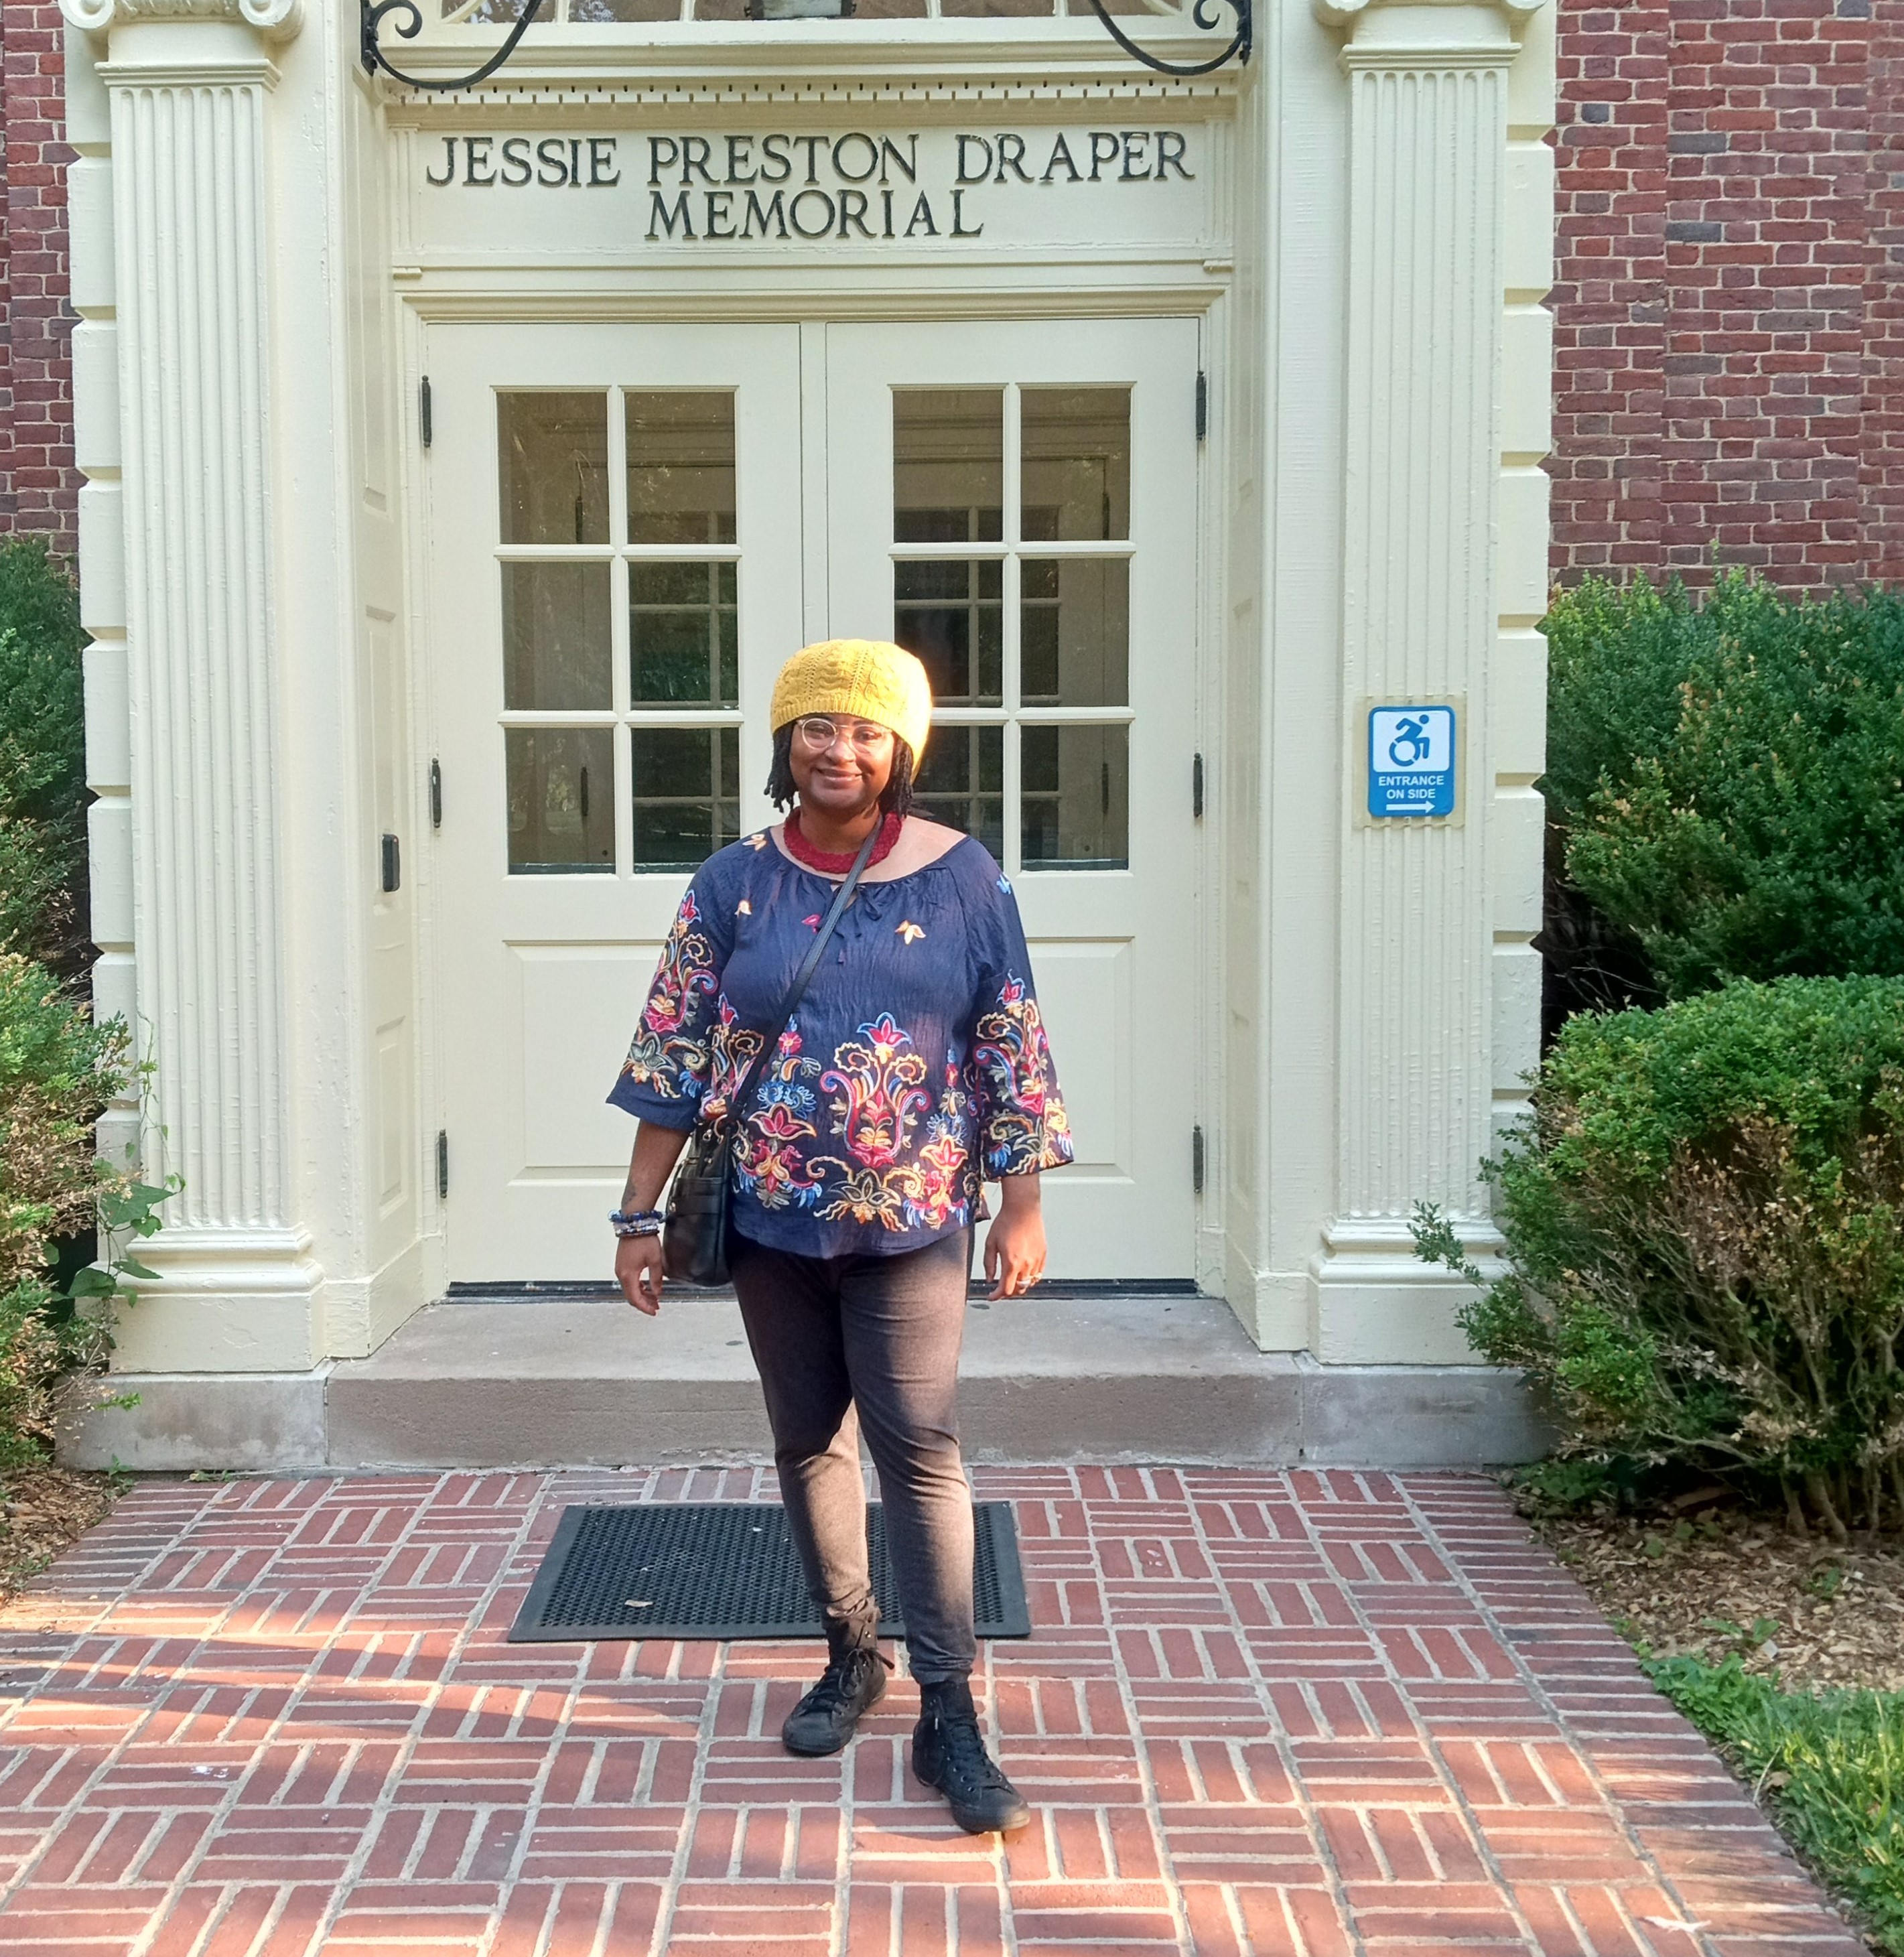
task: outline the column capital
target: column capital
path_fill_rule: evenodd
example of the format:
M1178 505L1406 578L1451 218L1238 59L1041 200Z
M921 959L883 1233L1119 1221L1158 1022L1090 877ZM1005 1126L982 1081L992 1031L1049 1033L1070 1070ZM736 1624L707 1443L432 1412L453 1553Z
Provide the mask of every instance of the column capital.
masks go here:
M1456 66L1509 59L1518 51L1526 23L1545 0L1311 0L1313 14L1323 26L1347 31L1344 57L1358 65L1405 55L1412 63Z
M61 0L61 11L68 23L87 33L101 33L131 24L226 24L249 27L268 43L282 43L296 36L303 24L303 0Z

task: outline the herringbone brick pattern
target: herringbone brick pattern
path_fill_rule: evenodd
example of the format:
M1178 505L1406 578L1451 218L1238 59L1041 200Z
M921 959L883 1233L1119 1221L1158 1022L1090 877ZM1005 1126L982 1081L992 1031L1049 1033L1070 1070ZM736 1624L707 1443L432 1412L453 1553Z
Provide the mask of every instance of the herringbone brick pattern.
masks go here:
M144 1484L0 1621L0 1949L56 1957L1408 1957L1529 1952L1555 1957L1847 1957L1858 1949L1738 1789L1484 1481L1453 1475L1116 1469L981 1470L979 1493L1017 1503L1037 1635L986 1646L982 1687L1003 1760L1041 1814L1010 1846L958 1834L904 1758L916 1694L902 1679L841 1760L796 1763L780 1753L776 1727L814 1666L816 1644L507 1646L503 1636L563 1503L575 1500L757 1499L771 1478L758 1469L386 1477Z

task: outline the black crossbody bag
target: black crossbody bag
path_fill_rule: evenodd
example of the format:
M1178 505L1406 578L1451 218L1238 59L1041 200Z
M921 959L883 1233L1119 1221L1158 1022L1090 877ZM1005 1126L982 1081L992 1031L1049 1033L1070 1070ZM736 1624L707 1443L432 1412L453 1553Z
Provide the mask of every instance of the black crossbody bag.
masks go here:
M664 1273L671 1280L701 1285L725 1285L729 1277L729 1241L732 1189L731 1152L734 1133L757 1073L774 1050L796 1010L837 923L852 896L881 831L878 823L865 841L780 1004L773 1031L741 1077L723 1115L696 1125L673 1179L662 1238Z

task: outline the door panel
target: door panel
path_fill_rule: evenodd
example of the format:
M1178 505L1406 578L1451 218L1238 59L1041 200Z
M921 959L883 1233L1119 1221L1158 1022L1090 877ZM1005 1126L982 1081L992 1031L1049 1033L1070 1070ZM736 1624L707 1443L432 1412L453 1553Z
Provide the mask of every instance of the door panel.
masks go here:
M633 1127L604 1104L686 877L713 847L766 822L770 685L781 660L815 633L900 638L928 662L938 707L920 784L924 811L979 835L1015 880L1074 1128L1078 1162L1046 1181L1053 1277L1182 1279L1194 1270L1191 1143L1196 1039L1190 782L1195 667L1194 325L1178 321L983 325L436 327L429 346L437 432L429 465L430 706L445 779L437 872L451 1276L460 1282L601 1280L609 1264L604 1212L619 1195Z
M459 1281L599 1280L609 1266L605 1212L619 1197L633 1127L604 1102L687 877L710 849L768 819L767 703L774 672L802 637L798 328L575 326L543 329L440 327L432 332L432 703L444 775L438 1001L443 1029L450 1269Z
M1184 1278L1194 1273L1191 1165L1197 991L1185 950L1194 941L1191 776L1194 737L1196 580L1194 322L1150 321L833 327L828 330L829 596L833 633L899 638L926 660L938 706L920 785L924 811L979 835L1014 879L1077 1148L1077 1163L1045 1181L1053 1277Z

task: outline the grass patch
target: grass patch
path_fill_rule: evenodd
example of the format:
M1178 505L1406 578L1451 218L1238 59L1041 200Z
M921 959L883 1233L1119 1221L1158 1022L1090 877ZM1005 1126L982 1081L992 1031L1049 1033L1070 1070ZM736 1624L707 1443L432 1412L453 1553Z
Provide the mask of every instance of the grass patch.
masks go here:
M1653 1682L1699 1728L1725 1750L1773 1806L1782 1830L1823 1879L1863 1914L1877 1949L1904 1957L1904 1693L1842 1689L1817 1694L1784 1691L1772 1680L1747 1673L1735 1655L1715 1665L1687 1656L1643 1660Z

